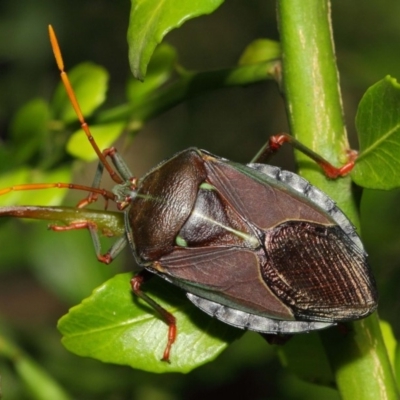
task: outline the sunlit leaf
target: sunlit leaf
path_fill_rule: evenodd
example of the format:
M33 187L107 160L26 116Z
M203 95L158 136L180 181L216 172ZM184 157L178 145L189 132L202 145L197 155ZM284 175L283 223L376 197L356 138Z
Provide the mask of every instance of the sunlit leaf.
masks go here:
M249 44L244 51L241 56L239 60L239 65L245 65L276 59L281 56L281 50L279 42L267 39L257 39Z
M131 273L124 273L116 276L94 291L92 295L74 308L59 321L59 329L63 335L62 343L71 351L79 355L95 358L105 362L127 365L131 367L153 372L187 372L215 358L232 341L240 336L243 332L211 318L196 308L187 300L183 291L157 278L143 286L143 290L163 307L177 318L178 336L171 353L170 363L160 361L166 344L168 328L155 311L145 303L133 296L130 286Z

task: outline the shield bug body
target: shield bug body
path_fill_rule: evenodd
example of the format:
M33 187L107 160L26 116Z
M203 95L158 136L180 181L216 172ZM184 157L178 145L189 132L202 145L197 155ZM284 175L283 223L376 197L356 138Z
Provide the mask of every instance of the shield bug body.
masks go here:
M139 181L126 214L127 237L137 261L142 266L187 291L188 298L199 308L225 322L239 327L267 333L294 333L324 328L337 322L361 318L371 313L376 307L376 292L362 244L352 225L331 199L298 175L264 164L240 165L198 149L188 149L157 166Z
M306 332L326 328L339 322L362 318L373 312L377 305L377 293L363 246L351 223L330 198L298 175L262 163L238 164L195 148L188 149L161 163L139 180L133 177L125 163L115 149L99 150L84 120L64 70L54 33L50 28L50 36L65 86L85 131L100 159L94 187L88 188L65 184L55 184L51 187L66 187L86 190L92 193L79 206L84 206L93 201L99 194L116 202L119 208L124 210L126 234L105 254L101 254L95 226L90 222L52 228L58 230L87 227L92 235L98 259L108 264L128 242L136 260L143 269L157 275L183 289L190 301L207 313L231 325L264 333L287 334ZM169 360L169 353L177 334L175 318L146 295L141 288L145 274L139 273L131 281L133 291L158 311L169 327L168 341L162 360ZM104 166L117 183L111 192L98 188ZM350 167L336 169L319 157L314 157L332 176L346 173ZM36 189L50 186L28 185L24 189ZM23 188L13 187L3 190L0 194ZM113 170L106 157L110 158L118 173ZM294 141L284 135L283 140Z

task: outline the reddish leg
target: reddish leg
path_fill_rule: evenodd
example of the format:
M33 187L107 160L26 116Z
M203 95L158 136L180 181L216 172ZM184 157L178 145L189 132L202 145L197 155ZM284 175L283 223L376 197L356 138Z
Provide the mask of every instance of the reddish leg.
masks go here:
M91 222L87 221L75 221L77 222L73 222L68 225L64 226L54 225L49 225L48 228L56 232L66 231L84 229L89 229L89 225L95 226L95 224Z
M56 232L75 230L82 229L88 229L91 235L97 258L101 262L106 264L110 264L113 260L122 250L125 246L127 242L125 235L121 236L105 254L101 254L101 245L97 229L97 225L91 221L84 220L80 221L71 222L68 226L50 225L48 228Z
M165 323L169 326L167 344L165 348L163 356L161 360L164 361L169 362L171 347L174 342L175 342L177 334L176 318L152 299L148 296L141 290L141 286L146 279L146 271L138 273L135 277L131 279L131 285L133 293L140 298L150 305L154 310L156 310Z
M131 172L125 162L114 147L105 149L102 153L105 159L108 157L110 158L114 166L125 182L131 182L132 189L135 187L137 179L133 176ZM99 162L92 185L92 187L99 189L104 169L104 165L100 162ZM81 208L85 207L90 204L97 201L98 194L92 192L85 198L78 203L77 207ZM124 209L129 203L129 201L127 202L122 201L118 206L120 210ZM106 200L105 209L107 209L108 203L107 198Z
M323 170L326 176L331 179L334 179L347 174L353 169L357 156L357 152L353 150L348 151L348 155L349 161L341 167L336 167L334 166L321 156L305 146L293 137L285 133L271 136L267 144L261 149L252 162L264 162L272 155L279 150L284 143L289 143L298 150L305 154L315 161Z

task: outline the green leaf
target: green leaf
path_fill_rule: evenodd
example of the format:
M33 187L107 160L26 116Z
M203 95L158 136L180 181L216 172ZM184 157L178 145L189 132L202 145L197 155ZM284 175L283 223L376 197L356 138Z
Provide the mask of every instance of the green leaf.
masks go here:
M239 60L239 65L247 65L270 60L277 59L281 57L281 50L280 43L272 40L266 39L257 39L249 44L245 49L241 56Z
M22 163L29 159L43 144L48 129L48 125L50 117L48 104L41 99L34 99L25 105L18 111L13 120L11 126L11 135L14 140L16 149L13 153L14 159L16 158L18 163Z
M232 341L240 336L243 332L211 318L196 308L187 300L183 291L157 278L143 285L143 290L158 303L177 318L178 338L172 347L170 363L160 361L167 341L168 328L155 311L142 301L133 296L130 286L131 273L124 273L116 276L95 290L92 295L77 306L72 308L59 322L59 329L63 335L62 341L66 348L79 355L98 359L104 362L126 365L151 372L187 372L215 358Z
M82 112L86 119L105 101L108 85L108 72L102 67L92 63L82 63L71 70L68 74L70 81L79 103ZM75 121L78 119L67 95L64 85L60 83L56 91L52 105L55 117L60 119L67 124Z
M146 74L147 66L150 60L152 54L157 45L169 31L182 25L185 21L214 11L222 4L223 0L132 0L129 28L128 29L129 59L132 72L135 77L142 80Z
M359 137L360 147L360 152L355 167L352 172L351 177L358 185L368 188L389 190L400 186L400 86L395 79L388 76L368 89L360 102L356 118L356 125Z
M86 161L92 161L98 158L83 130L80 129L72 134L67 144L67 151L72 155ZM110 147L120 135L124 128L125 124L121 122L119 123L113 123L91 126L90 130L100 149L105 149Z

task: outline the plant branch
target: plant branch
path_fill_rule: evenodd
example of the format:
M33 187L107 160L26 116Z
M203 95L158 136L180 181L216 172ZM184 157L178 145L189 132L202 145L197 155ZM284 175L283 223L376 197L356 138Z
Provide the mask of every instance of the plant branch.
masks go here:
M333 46L330 16L330 4L328 0L278 0L278 16L280 27L282 49L283 85L291 131L298 140L336 165L345 163L348 143L342 115L342 108L338 77ZM335 376L338 389L343 399L360 400L375 399L397 399L397 388L379 327L378 317L376 313L369 318L350 324L350 332L343 336L334 328L321 334L322 339ZM355 226L359 226L358 214L351 188L351 181L349 177L339 179L334 181L326 179L319 170L301 155L296 154L301 174L332 197L352 221Z
M101 123L106 123L116 121L123 119L129 120L131 125L139 126L156 116L182 102L191 98L220 88L236 86L244 86L275 78L276 69L280 62L278 59L259 63L212 71L198 72L183 72L177 80L168 86L162 89L157 91L139 104L126 104L104 112L99 115L96 122Z

